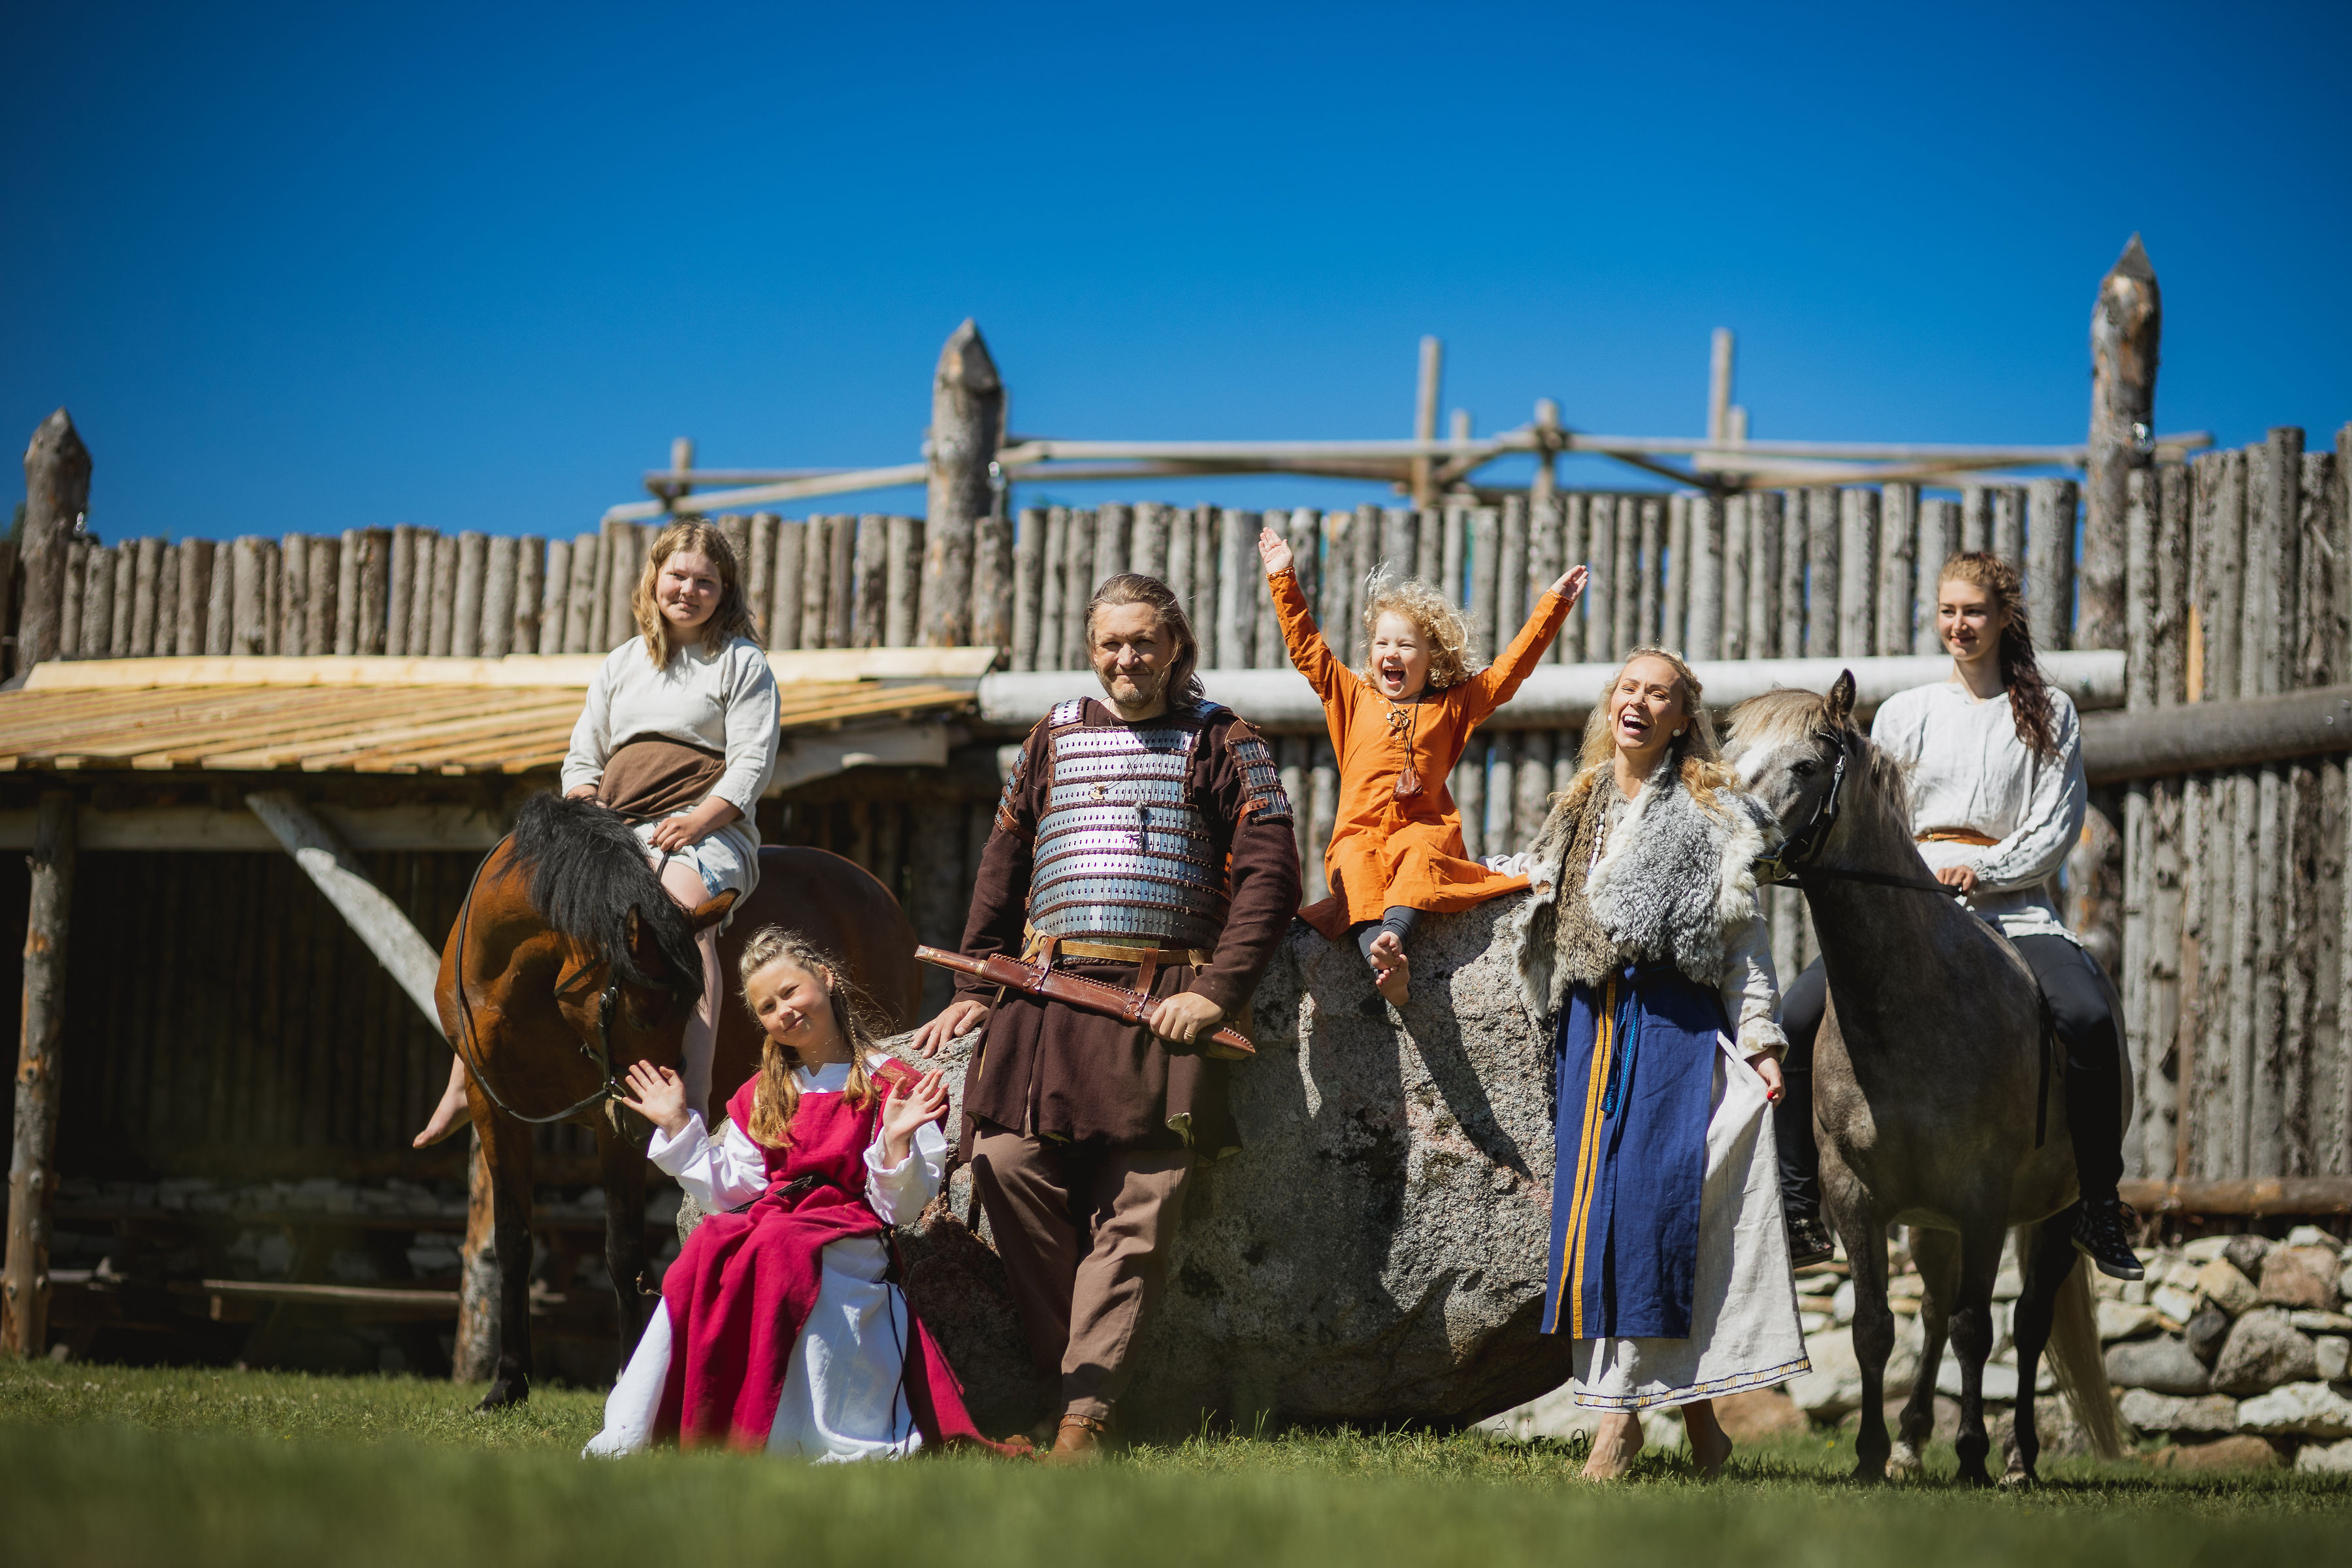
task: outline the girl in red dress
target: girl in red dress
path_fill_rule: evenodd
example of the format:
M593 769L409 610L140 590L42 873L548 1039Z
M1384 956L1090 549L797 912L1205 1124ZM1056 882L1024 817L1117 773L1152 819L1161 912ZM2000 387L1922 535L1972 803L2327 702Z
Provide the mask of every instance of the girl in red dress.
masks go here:
M663 1300L607 1401L604 1429L586 1447L588 1455L619 1455L669 1436L687 1446L717 1444L828 1461L902 1457L927 1444L989 1442L974 1428L945 1358L890 1277L889 1227L913 1219L938 1191L945 1173L947 1093L940 1073L918 1074L872 1047L835 963L777 927L754 934L740 963L745 999L767 1035L761 1071L734 1095L716 1138L688 1106L678 1074L641 1062L629 1071L630 1107L656 1126L647 1155L709 1212L663 1278Z

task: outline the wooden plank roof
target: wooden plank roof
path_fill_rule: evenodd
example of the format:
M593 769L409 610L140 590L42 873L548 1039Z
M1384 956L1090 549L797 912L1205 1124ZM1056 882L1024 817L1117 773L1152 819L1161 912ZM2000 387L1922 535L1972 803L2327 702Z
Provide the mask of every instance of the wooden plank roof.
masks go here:
M448 665L504 667L506 660L256 659L121 660L38 667L24 689L0 693L0 772L103 770L470 774L526 773L559 767L597 659L532 659L530 664L578 667L545 671L537 683L517 683L507 669L455 671ZM856 678L853 659L778 654L780 697L781 726L788 734L898 720L939 719L971 710L977 677L945 657L929 661L943 678L921 679L919 659L899 659L910 674L895 679ZM971 653L950 650L870 650L898 655ZM807 679L804 672L835 673L835 679Z

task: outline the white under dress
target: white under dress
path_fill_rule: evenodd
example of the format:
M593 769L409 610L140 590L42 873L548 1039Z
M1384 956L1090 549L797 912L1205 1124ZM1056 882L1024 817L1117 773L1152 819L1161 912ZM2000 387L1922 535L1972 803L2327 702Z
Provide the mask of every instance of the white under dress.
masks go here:
M902 1292L886 1279L887 1254L883 1237L869 1236L836 1240L823 1248L819 1295L791 1355L766 1452L824 1463L905 1457L919 1448L922 1440L899 1385L910 1318ZM647 1157L712 1213L735 1208L760 1198L769 1184L765 1159L748 1135L730 1122L713 1140L697 1113L675 1140L655 1131ZM648 1447L668 1373L672 1332L666 1302L656 1306L631 1358L607 1398L604 1428L583 1448L583 1457L617 1457ZM887 1226L914 1217L937 1194L943 1178L947 1147L938 1125L927 1121L915 1131L909 1154L896 1166L886 1166L880 1131L866 1152L866 1200ZM847 1085L848 1063L836 1063L798 1074L802 1095L839 1094Z

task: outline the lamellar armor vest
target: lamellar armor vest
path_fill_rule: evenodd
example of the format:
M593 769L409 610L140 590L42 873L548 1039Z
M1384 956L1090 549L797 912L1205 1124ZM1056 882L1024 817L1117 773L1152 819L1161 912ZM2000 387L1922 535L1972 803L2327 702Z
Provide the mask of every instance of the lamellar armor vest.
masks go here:
M1037 936L1070 939L1111 935L1153 939L1174 947L1213 948L1225 922L1229 894L1224 857L1191 786L1194 759L1206 722L1223 710L1204 703L1143 725L1089 727L1083 723L1084 699L1058 704L1048 717L1048 798L1037 823L1027 924Z

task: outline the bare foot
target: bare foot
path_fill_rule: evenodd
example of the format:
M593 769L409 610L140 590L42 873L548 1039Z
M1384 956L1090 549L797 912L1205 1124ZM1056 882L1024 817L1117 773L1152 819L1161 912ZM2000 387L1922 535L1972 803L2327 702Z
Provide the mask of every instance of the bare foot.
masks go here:
M1374 974L1375 988L1385 1000L1400 1008L1406 1004L1409 994L1410 963L1400 942L1393 931L1383 931L1371 944L1367 957Z
M449 1085L431 1114L426 1126L413 1141L413 1147L422 1149L439 1142L470 1122L470 1112L463 1071L454 1071Z
M1643 1446L1643 1433L1638 1415L1632 1412L1612 1412L1604 1416L1592 1439L1591 1450L1581 1473L1584 1479L1596 1481L1612 1480L1622 1478Z
M1734 1444L1714 1415L1711 1401L1697 1401L1684 1408L1686 1436L1691 1447L1694 1462L1703 1478L1713 1480L1720 1476L1733 1450Z

